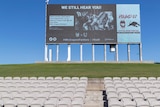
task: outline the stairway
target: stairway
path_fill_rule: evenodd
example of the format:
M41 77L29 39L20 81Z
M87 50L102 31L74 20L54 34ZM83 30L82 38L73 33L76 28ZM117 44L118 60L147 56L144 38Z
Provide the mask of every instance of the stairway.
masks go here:
M97 78L89 78L88 81L88 83L86 95L84 107L104 107L104 102L105 104L104 97L105 97L104 94L104 83L103 79Z

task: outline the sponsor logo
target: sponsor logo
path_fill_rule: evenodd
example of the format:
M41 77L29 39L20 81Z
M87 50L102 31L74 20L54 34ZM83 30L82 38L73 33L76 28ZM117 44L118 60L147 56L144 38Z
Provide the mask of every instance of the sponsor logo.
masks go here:
M57 41L57 38L55 37L49 37L49 41Z

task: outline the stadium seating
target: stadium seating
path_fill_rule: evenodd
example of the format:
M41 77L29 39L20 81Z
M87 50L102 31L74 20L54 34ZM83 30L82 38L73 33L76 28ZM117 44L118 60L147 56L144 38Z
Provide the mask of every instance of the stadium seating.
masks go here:
M139 77L120 77L104 77L104 86L106 93L107 97L106 102L108 102L108 107L160 107L160 77Z
M58 76L56 77L0 77L0 106L3 107L83 107L85 100L86 91L88 83L88 78L86 77L62 77Z
M38 77L11 77L7 76L9 77L0 77L0 106L3 107L160 107L160 77L104 77L103 79L103 83L104 85L103 90L96 91L93 89L94 91L88 91L88 86L95 85L93 84L89 84L88 80L90 80L86 77L63 77L59 76L55 77L42 77L44 76Z

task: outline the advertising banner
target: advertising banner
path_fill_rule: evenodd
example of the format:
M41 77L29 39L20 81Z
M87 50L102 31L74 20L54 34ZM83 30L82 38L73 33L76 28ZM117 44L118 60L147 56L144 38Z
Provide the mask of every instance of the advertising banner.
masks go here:
M47 13L46 32L46 44L50 44L65 43L69 44L72 43L82 43L101 44L116 44L117 42L117 32L116 13L116 5L83 5L77 4L79 5L73 4L74 5L70 4L59 5L49 4L51 5L47 5Z
M117 38L118 43L140 43L141 41L141 32L140 25L141 27L140 22L140 8L139 4L119 4L117 5L116 6L117 23Z

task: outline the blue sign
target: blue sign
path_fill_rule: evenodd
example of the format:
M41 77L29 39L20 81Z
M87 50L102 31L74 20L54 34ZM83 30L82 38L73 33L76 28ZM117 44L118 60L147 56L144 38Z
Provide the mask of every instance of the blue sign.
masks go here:
M117 38L118 43L140 43L141 41L141 31L140 27L141 29L140 20L140 6L137 4L118 4L117 6L116 4L117 24Z

